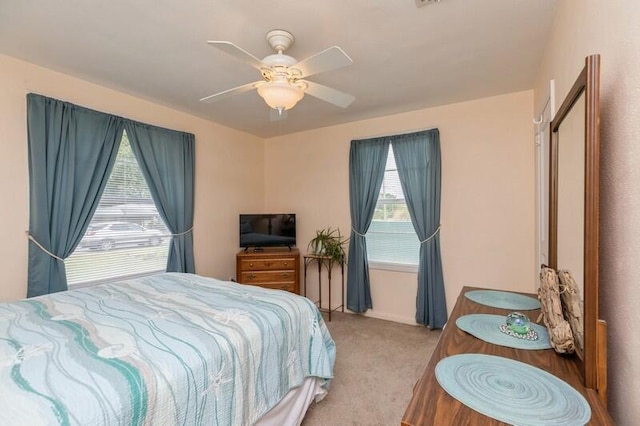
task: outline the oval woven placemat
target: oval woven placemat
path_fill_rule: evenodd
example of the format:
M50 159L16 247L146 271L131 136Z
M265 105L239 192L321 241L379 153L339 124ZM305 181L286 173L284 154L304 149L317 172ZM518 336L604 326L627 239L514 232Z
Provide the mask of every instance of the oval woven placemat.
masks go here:
M506 316L483 314L472 314L459 317L456 321L456 325L462 330L472 335L477 338L492 344L519 349L534 350L550 349L551 347L547 330L546 328L534 323L530 324L531 328L538 334L538 340L529 340L523 339L506 334L500 331L500 326L506 323Z
M497 308L515 310L513 311L539 309L541 306L540 302L534 298L520 294L510 292L493 290L476 290L465 293L465 297L477 303L488 306Z
M591 419L591 409L585 398L568 384L555 376L540 369L511 359L496 356L480 354L459 354L442 359L436 366L435 373L440 386L450 395L468 407L484 415L509 424L524 426L555 425L584 425Z

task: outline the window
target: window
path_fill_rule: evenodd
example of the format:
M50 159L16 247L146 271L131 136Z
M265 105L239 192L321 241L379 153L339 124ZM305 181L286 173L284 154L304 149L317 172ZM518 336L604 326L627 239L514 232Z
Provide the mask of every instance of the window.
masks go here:
M419 255L420 242L414 230L401 186L392 147L390 146L385 168L385 172L372 222L366 235L368 259L370 267L384 269L396 269L417 270Z
M171 235L160 217L151 197L150 192L133 153L127 137L124 133L114 167L94 216L84 236L75 251L65 262L68 283L69 287L78 287L157 273L165 270L168 256L168 251Z

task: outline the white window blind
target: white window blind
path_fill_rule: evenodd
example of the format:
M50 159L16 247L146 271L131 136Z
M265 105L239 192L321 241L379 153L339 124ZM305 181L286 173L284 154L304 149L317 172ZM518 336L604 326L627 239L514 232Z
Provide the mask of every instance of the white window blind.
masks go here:
M374 263L418 266L418 261L420 244L412 224L401 186L392 147L390 147L385 169L384 179L380 191L373 219L366 236L368 257L369 264Z
M65 260L68 285L77 287L115 281L127 278L148 275L164 271L166 267L170 237L170 233L160 217L151 197L148 186L145 181L125 133L122 140L114 167L94 216L82 240L72 255Z

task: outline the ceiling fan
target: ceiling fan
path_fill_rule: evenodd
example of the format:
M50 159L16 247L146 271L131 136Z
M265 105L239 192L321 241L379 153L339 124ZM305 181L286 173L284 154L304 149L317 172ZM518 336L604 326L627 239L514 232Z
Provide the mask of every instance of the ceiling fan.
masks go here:
M260 60L248 52L229 41L206 41L211 45L252 66L261 72L263 80L250 83L220 92L200 99L203 102L215 102L233 95L244 93L255 89L268 105L280 114L292 108L307 94L345 109L356 99L351 95L338 90L304 79L313 75L350 65L354 62L339 46L333 46L298 62L295 58L282 53L294 43L294 37L289 31L276 29L268 32L265 39L277 53L269 55Z

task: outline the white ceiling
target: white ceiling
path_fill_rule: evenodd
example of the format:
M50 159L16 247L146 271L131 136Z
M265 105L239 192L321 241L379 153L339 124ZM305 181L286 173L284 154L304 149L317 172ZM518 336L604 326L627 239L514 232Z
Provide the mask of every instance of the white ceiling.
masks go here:
M532 88L558 0L447 0L417 8L413 0L271 0L267 1L245 0L0 0L0 53L11 56L205 118L262 137L267 137ZM259 71L206 44L206 40L229 40L260 58L272 53L264 34L277 27L292 32L297 41L286 53L300 60L333 45L341 46L354 62L353 66L313 76L310 80L353 94L357 100L344 110L307 95L283 121L270 122L269 109L254 90L210 105L199 102L202 97L260 79Z

